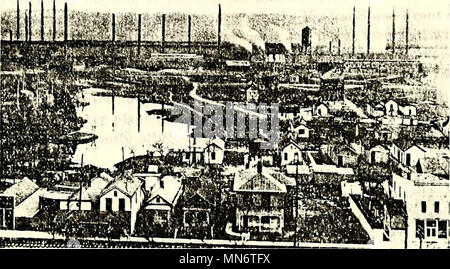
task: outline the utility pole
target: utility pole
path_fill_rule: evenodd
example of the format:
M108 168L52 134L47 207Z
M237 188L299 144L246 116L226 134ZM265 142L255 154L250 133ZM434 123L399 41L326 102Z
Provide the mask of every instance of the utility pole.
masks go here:
M84 154L82 154L81 157L81 165L80 169L81 174L80 179L80 187L79 204L79 209L81 212L82 196L82 190L84 174L83 171L83 160Z
M408 9L406 12L406 30L405 34L406 44L405 43L406 54L408 54L409 44L409 18Z
M294 226L295 224L294 237L294 247L298 246L297 245L297 239L298 221L298 194L299 190L298 169L298 163L296 163L296 175L295 200L295 221Z
M395 12L393 9L392 18L392 54L395 55Z

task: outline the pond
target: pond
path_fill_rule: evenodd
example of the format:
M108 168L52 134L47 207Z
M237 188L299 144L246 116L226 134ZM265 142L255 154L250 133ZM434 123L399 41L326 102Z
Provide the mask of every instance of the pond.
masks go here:
M90 88L83 90L80 99L88 105L77 107L77 115L87 120L79 132L92 133L99 137L94 141L86 144L79 144L71 161L80 164L83 156L83 165L90 164L99 167L112 169L115 164L133 156L146 155L148 151L153 150L154 143L162 141L165 147L176 150L186 148L188 148L189 143L188 138L188 127L183 124L164 121L164 125L159 115L148 115L147 111L153 109L162 109L162 104L144 103L135 98L130 98L114 96L101 96L97 94L108 90Z

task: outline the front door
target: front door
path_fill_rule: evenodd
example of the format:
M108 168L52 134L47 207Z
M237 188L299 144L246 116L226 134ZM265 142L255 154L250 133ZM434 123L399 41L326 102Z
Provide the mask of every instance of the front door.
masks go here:
M112 198L106 198L106 211L111 212L112 212Z
M120 198L119 201L119 211L125 211L125 200L124 198Z
M408 166L412 165L410 164L411 162L411 157L410 153L407 153L406 156L406 165Z

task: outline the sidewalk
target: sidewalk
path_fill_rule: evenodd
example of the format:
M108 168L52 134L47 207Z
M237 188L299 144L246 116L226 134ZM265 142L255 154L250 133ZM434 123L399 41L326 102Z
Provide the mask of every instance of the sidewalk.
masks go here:
M155 243L181 245L206 245L220 247L269 247L277 248L281 247L286 248L294 248L294 242L268 241L244 241L240 240L202 239L170 238L164 238L156 237L148 239L141 237L121 237L120 239L96 238L76 238L79 240L105 242L103 241L120 242L145 243ZM52 234L48 232L32 231L0 230L0 238L32 239L52 240L53 238ZM328 243L319 243L297 242L296 247L299 248L327 248L350 249L372 249L376 246L365 244L350 244ZM61 235L55 234L55 239L64 240L67 238Z

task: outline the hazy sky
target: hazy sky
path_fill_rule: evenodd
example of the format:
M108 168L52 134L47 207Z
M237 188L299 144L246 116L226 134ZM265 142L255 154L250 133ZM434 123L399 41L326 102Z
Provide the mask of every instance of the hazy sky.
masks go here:
M163 12L167 13L178 12L193 14L210 14L217 17L218 3L222 5L223 16L235 13L271 13L292 14L309 18L326 15L334 17L337 25L330 25L329 30L337 29L342 37L342 48L351 48L351 40L352 10L354 5L356 9L356 47L358 51L364 51L366 46L367 24L367 7L371 5L371 30L372 36L371 47L373 51L383 51L392 34L392 10L395 9L396 17L396 28L398 44L401 44L405 29L405 15L407 8L409 11L410 23L410 38L412 43L418 38L423 46L448 43L449 9L450 1L445 0L301 0L157 0L56 0L57 8L62 10L64 2L68 3L69 11L114 12L158 13ZM0 6L1 10L16 10L16 0L0 0L2 4ZM31 0L32 6L35 13L40 9L40 0ZM22 11L28 8L28 0L19 0ZM44 0L45 9L51 9L53 0ZM291 25L290 28L297 28L304 27L304 25ZM300 37L293 37L294 41Z
M92 11L119 12L178 12L201 13L216 13L218 3L222 4L223 12L236 13L242 12L259 13L276 13L299 14L306 12L311 12L315 14L325 14L348 13L355 4L357 8L365 8L370 4L375 13L386 14L391 13L392 8L404 9L408 8L415 11L422 13L439 10L442 14L448 15L449 5L450 1L440 0L394 0L289 0L65 0L56 0L57 6L62 7L66 1L70 8L75 10ZM1 9L15 9L16 5L16 0L2 0ZM40 7L40 0L31 0L33 7ZM28 6L28 0L19 0L22 7ZM45 6L51 7L53 0L44 0Z

